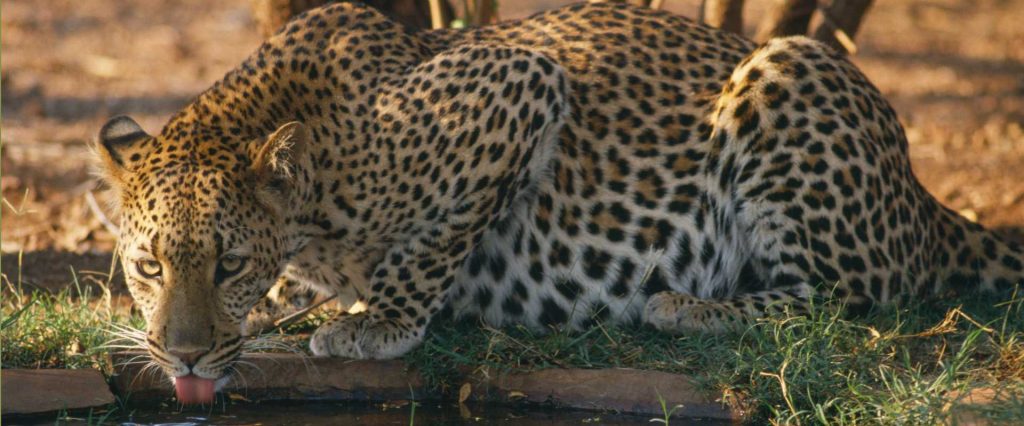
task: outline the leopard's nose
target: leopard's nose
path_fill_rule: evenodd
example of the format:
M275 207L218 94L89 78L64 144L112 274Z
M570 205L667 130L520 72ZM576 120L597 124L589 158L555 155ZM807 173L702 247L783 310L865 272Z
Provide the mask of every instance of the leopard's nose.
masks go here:
M187 367L191 369L206 352L204 351L190 351L192 352L175 351L171 350L173 351L169 351L171 355L175 356L181 360Z

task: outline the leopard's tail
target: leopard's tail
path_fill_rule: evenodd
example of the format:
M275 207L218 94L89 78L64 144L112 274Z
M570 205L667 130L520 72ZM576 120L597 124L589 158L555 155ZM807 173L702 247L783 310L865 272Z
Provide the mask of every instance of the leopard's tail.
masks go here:
M960 294L970 294L981 290L988 293L1000 293L1012 291L1017 286L1024 288L1024 247L1010 241L997 233L967 219L955 212L940 205L937 210L940 217L941 236L945 240L938 243L946 247L939 252L943 258L939 260L946 266L946 275L945 284Z

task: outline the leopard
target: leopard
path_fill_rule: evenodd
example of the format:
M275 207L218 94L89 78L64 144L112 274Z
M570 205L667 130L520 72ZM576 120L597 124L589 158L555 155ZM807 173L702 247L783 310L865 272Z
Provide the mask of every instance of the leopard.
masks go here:
M101 173L118 200L121 221L118 250L131 294L146 320L147 352L174 382L182 402L205 402L224 385L248 338L267 323L327 296L343 307L313 331L308 344L313 355L363 359L395 359L418 347L436 317L473 318L496 327L517 325L534 330L584 330L602 323L646 325L669 334L717 333L781 313L807 314L817 303L837 304L853 312L930 297L1004 292L1024 280L1022 247L943 206L916 179L909 160L907 137L892 106L847 57L807 37L776 38L762 44L662 11L615 3L583 3L550 10L523 19L468 29L410 30L365 6L341 2L307 11L285 25L243 62L174 115L155 137L126 115L113 118L101 128L95 145Z

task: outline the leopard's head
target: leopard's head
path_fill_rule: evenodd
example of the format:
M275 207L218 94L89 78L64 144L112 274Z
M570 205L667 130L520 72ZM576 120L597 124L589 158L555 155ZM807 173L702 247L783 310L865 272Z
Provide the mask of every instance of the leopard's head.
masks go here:
M290 250L294 250L297 210L308 193L310 182L303 148L307 146L311 133L299 122L287 123L265 137L243 141L178 120L157 136L150 136L129 117L116 117L104 125L94 148L99 157L100 173L115 193L120 213L119 252L128 287L147 322L146 343L153 360L174 380L182 403L211 401L216 388L224 384L228 367L239 357L245 338L245 317L280 275Z

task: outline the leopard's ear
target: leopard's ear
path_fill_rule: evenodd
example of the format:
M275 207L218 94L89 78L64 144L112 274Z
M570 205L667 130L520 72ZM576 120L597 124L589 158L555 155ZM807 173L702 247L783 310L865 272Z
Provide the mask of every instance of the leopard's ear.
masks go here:
M124 176L132 171L135 164L141 161L146 145L146 141L152 138L133 120L126 116L118 116L109 120L101 129L94 149L100 160L101 173L108 182L117 184Z
M250 149L251 161L251 170L260 189L275 192L281 195L285 195L294 189L296 175L301 166L300 162L307 147L311 142L311 135L306 125L297 121L284 124L264 139L256 141Z

